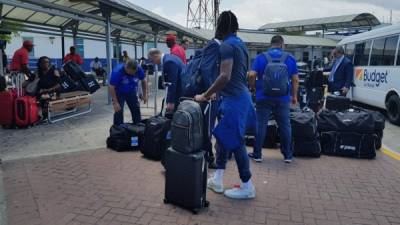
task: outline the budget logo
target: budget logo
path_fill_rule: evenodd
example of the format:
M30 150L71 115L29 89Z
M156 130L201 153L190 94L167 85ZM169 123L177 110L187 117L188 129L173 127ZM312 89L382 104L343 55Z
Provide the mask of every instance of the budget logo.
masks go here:
M355 72L356 78L357 79L362 81L363 80L364 70L361 68L356 68Z
M377 69L373 70L364 69L363 72L363 76L364 86L371 87L371 88L375 87L379 87L382 84L386 84L388 83L387 78L388 74L389 74L387 70L383 71L375 70Z

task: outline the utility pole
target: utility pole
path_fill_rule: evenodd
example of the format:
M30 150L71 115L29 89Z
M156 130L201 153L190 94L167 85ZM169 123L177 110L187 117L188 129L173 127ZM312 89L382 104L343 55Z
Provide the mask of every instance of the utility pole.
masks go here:
M390 10L390 24L392 24L393 20L392 22L393 10Z

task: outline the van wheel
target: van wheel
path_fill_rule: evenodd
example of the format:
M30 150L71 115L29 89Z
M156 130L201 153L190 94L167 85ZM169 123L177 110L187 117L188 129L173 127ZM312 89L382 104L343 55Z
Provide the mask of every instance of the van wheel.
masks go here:
M389 97L386 103L387 115L390 122L397 125L400 125L400 100L399 96L395 95L393 95Z

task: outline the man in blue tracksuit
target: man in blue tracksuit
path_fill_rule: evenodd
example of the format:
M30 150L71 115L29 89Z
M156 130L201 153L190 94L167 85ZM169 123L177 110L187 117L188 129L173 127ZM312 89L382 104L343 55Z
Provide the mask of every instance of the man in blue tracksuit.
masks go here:
M185 67L185 66L180 58L172 54L164 54L158 49L153 48L149 50L148 57L154 64L161 65L165 82L168 83L168 90L166 100L166 108L168 112L174 112L179 104L180 99L182 96L182 92L180 76Z
M267 60L265 53L259 54L253 63L252 70L249 75L249 80L250 86L256 89L257 132L254 149L253 153L248 154L255 162L262 162L262 147L266 134L269 117L272 113L273 114L278 126L280 134L281 150L285 163L290 163L293 156L291 142L290 108L290 101L293 105L297 105L297 93L299 80L298 75L298 71L295 58L291 55L283 51L284 41L280 35L276 35L271 40L271 49L266 52L270 56L272 60L282 61L283 64L286 65L286 73L279 76L288 76L287 93L281 96L266 96L264 88L264 81L263 76L266 76L266 68L269 62Z
M124 121L123 115L124 103L126 102L130 110L132 118L133 123L137 124L141 121L140 106L137 95L138 83L141 79L143 94L141 97L145 104L147 101L147 84L144 72L137 62L132 60L128 60L128 61L117 66L113 71L111 75L109 88L110 94L112 98L114 110L114 125L121 125Z
M213 131L213 135L216 137L218 145L217 154L217 168L213 176L208 179L207 187L217 193L223 193L227 197L237 199L247 199L255 197L255 188L251 181L251 173L246 149L244 140L246 128L248 125L255 126L255 112L253 107L250 93L247 87L247 81L248 53L244 43L236 35L239 26L235 15L230 11L225 11L219 16L216 32L216 38L224 41L220 47L220 53L221 60L220 73L216 80L206 92L200 95L195 95L195 100L199 102L203 102L208 100L217 93L221 95L221 100L219 109L220 117L219 123ZM232 152L234 153L239 172L240 178L242 182L240 186L229 189L224 191L223 180L223 176L227 161L227 156Z

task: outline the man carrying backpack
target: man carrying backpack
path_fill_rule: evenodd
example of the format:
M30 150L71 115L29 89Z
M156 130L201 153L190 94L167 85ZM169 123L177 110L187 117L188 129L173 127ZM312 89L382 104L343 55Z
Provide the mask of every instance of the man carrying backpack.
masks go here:
M272 112L279 128L281 145L281 151L284 157L285 163L292 163L293 154L291 144L290 106L290 103L297 105L297 95L299 79L298 76L298 71L295 58L291 55L283 50L284 44L284 39L279 34L271 38L271 49L258 55L253 63L252 70L249 75L249 82L251 87L256 89L256 96L257 128L257 132L254 149L253 153L249 153L249 157L258 162L262 162L262 147L266 134L269 117Z

